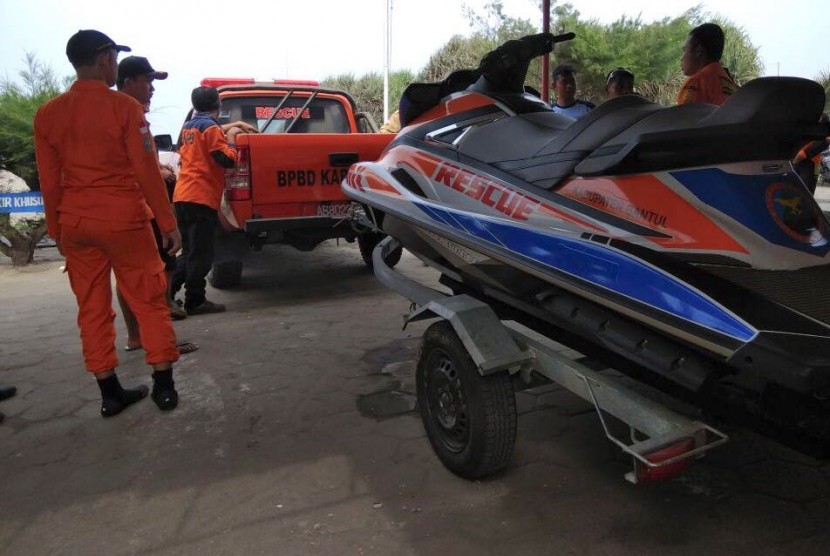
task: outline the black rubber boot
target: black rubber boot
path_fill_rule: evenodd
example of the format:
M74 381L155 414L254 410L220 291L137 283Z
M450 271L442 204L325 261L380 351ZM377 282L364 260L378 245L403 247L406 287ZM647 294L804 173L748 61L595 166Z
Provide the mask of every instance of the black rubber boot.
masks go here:
M139 401L147 396L149 392L149 388L145 385L125 389L121 386L117 376L114 374L105 379L97 381L101 392L102 398L101 415L106 418L115 416L121 412L130 405Z
M170 411L177 407L178 403L178 394L174 386L174 381L172 377L172 369L164 371L154 371L152 377L154 382L151 397L161 411Z

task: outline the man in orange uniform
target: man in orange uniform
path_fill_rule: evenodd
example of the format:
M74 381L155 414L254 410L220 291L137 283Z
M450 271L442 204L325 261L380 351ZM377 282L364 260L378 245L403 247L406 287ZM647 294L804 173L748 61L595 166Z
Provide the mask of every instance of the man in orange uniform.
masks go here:
M206 277L213 263L215 234L218 223L218 212L224 190L225 170L235 166L237 159L236 149L231 144L242 129L234 126L226 134L216 120L222 106L216 87L196 87L191 94L194 115L183 126L180 143L180 172L173 199L183 241L183 252L177 261L177 267L172 286L175 293L183 284L185 288L184 308L189 315L221 312L225 310L224 305L206 300Z
M122 388L114 371L117 365L111 274L114 270L120 288L140 323L146 362L154 368L152 398L161 410L173 410L179 402L172 375L172 365L178 358L175 335L165 299L166 277L149 221L154 214L169 252L178 251L181 240L167 195L142 105L127 95L109 89L116 83L118 51L131 51L97 30L81 30L70 38L65 51L77 74L77 80L68 91L41 106L34 119L36 156L49 233L66 259L66 269L79 306L78 320L86 368L96 376L102 397L101 415L110 418L147 395L148 387Z
M723 53L725 41L723 31L717 24L707 23L697 27L690 32L683 47L681 62L681 69L688 78L683 85L678 95L677 104L696 103L708 103L718 105L723 104L729 96L737 90L738 86L728 71L720 62Z

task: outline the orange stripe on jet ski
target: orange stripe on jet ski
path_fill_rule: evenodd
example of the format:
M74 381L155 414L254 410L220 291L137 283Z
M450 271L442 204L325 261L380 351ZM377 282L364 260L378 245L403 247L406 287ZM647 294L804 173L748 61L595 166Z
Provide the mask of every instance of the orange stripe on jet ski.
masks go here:
M410 125L415 125L453 114L464 112L485 106L495 105L496 103L492 98L478 93L462 92L464 93L451 95L448 101L439 104L425 112L412 121Z
M609 178L574 178L556 191L562 195L598 210L643 227L665 234L670 237L648 237L652 242L667 248L678 249L727 251L747 253L747 250L696 207L680 196L652 174Z
M368 188L376 192L381 192L400 197L401 193L397 190L385 180L368 169L363 175L364 184Z
M408 146L396 146L386 153L380 162L391 171L398 167L407 167L416 173L428 177L433 175L437 166L440 162L440 159Z
M358 163L351 166L344 182L348 186L360 191L365 191L362 182L361 176L366 170L365 164Z

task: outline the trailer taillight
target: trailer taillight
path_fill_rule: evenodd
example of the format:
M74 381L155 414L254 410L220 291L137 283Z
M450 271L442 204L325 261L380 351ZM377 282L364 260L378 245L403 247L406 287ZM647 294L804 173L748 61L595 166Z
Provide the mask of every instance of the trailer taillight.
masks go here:
M236 167L227 171L225 184L226 198L229 201L242 201L251 199L250 168L250 162L249 147L245 145L236 146L238 157Z
M691 451L695 448L695 442L693 438L686 438L674 444L651 453L645 456L648 461L657 466L653 467L637 462L636 467L637 482L651 482L664 480L678 475L687 469L690 462L688 458L684 459L678 459L670 463L662 463L681 457Z

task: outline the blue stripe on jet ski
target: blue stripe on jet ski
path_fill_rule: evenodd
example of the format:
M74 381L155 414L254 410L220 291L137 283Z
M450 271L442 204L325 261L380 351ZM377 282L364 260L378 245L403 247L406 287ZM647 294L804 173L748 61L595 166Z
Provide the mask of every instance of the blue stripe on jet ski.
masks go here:
M747 175L731 174L717 168L702 169L671 172L670 174L702 201L734 219L772 243L823 257L830 249L830 242L826 231L813 243L801 242L788 235L782 227L773 219L767 206L766 194L769 187L776 182L798 183L798 178L792 173L783 178L781 174L773 175ZM805 189L804 196L810 195Z
M749 341L757 334L755 330L713 301L669 275L624 253L594 242L577 240L500 222L476 218L471 215L424 205L420 202L414 203L436 221L450 226L461 232L512 251L543 265L572 275L596 285L613 291L681 318L745 342Z
M441 210L437 210L427 206L419 205L421 209L428 213L435 219L460 231L482 238L489 242L498 244L502 247L505 247L497 237L492 235L489 231L477 225L476 221L471 221L468 219L461 218L461 215Z

